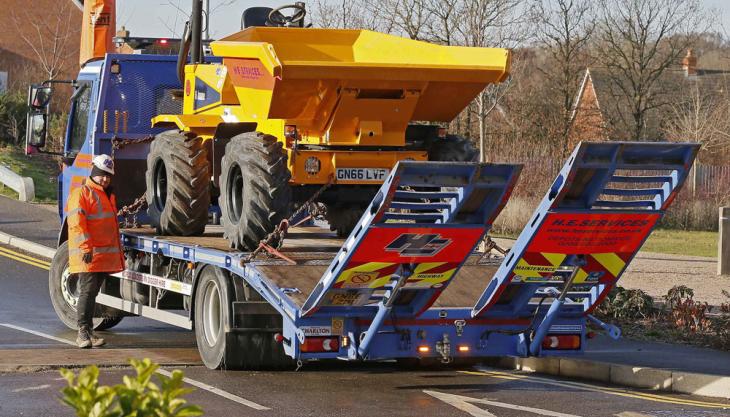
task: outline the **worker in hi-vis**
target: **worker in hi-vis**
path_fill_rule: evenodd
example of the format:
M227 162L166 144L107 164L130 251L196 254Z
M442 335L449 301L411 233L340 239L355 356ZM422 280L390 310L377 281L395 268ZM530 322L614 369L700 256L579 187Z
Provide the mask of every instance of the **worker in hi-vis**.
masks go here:
M76 342L80 348L98 347L104 345L104 340L93 335L93 321L96 298L107 274L122 271L124 267L124 258L121 246L116 207L116 200L110 185L114 171L114 161L107 155L101 154L93 159L91 173L82 186L72 191L69 197L68 208L69 272L78 276L79 297L77 304L78 336Z

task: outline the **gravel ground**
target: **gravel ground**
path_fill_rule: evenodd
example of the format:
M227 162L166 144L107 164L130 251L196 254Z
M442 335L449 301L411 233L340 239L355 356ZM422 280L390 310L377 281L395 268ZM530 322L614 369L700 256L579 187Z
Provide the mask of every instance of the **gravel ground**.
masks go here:
M619 285L628 289L640 289L647 293L658 301L662 301L662 297L675 285L685 285L694 290L696 301L707 302L713 306L717 306L724 302L730 302L730 300L721 293L723 289L730 292L730 275L717 276L717 259L709 257L688 256L645 252L640 252L634 259L619 281ZM515 240L496 238L494 240L503 248L510 248Z
M685 285L694 290L695 300L707 302L711 305L716 306L723 302L730 302L730 300L721 293L723 289L730 292L730 275L717 276L717 258L686 256L640 252L630 265L619 281L619 285L625 288L641 289L659 301L674 285Z

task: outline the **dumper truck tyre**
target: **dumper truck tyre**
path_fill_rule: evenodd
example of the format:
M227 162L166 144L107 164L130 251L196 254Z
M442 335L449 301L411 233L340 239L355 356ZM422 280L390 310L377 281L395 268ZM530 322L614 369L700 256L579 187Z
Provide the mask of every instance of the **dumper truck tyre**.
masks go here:
M273 231L279 223L289 215L292 198L292 193L289 183L291 176L287 166L287 155L280 142L273 136L255 132L247 132L233 137L226 146L221 165L219 206L221 210L221 222L224 232L224 236L229 242L231 248L242 250L253 250L257 248L260 241Z
M471 162L478 160L479 151L475 147L471 140L458 135L447 135L445 138L434 141L429 148L428 153L430 161L448 161Z
M160 235L194 236L202 234L208 221L208 212L211 200L210 193L210 167L208 157L208 150L202 138L197 137L194 133L172 130L158 134L151 144L147 159L146 184L146 198L148 205L148 214L152 224Z
M79 289L76 274L69 273L68 246L67 240L59 246L53 258L49 272L49 293L54 310L64 325L73 330L78 330L76 305L79 294ZM111 328L118 324L122 321L124 312L97 304L96 309L96 313L104 317L95 317L92 322L94 330L106 330Z
M367 207L353 206L345 206L333 204L327 204L325 218L330 226L330 230L335 231L338 237L347 237L352 232Z

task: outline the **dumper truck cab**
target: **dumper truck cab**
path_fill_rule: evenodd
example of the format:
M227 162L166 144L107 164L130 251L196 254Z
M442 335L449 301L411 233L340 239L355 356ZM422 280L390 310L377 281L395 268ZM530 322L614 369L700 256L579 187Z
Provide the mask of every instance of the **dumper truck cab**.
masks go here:
M511 53L504 49L443 46L365 30L321 29L300 27L306 13L302 4L287 6L295 10L286 15L279 9L256 8L258 15L267 17L236 33L211 43L212 60L197 53L195 0L190 45L191 62L178 68L183 89L181 113L161 113L152 119L153 126L170 129L153 140L148 159L146 192L150 216L159 233L170 235L196 235L202 233L208 218L209 200L217 201L221 212L221 223L232 248L253 249L295 208L299 207L324 186L318 200L326 206L326 219L341 237L348 234L396 162L406 160L474 160L477 153L469 139L448 134L444 128L489 84L500 82L508 76Z

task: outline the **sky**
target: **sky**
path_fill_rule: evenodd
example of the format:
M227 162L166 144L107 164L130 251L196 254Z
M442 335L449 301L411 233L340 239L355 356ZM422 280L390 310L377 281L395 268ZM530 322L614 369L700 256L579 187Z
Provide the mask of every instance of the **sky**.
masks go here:
M146 37L175 37L180 35L191 6L191 0L117 0L117 26L124 26L131 31L131 36ZM257 6L264 6L275 7L293 2L289 0L209 0L211 9L211 24L210 32L211 38L216 39L235 32L239 30L241 13L248 7ZM730 0L701 0L705 7L715 9L715 13L727 32L730 33ZM315 1L309 1L310 5Z

